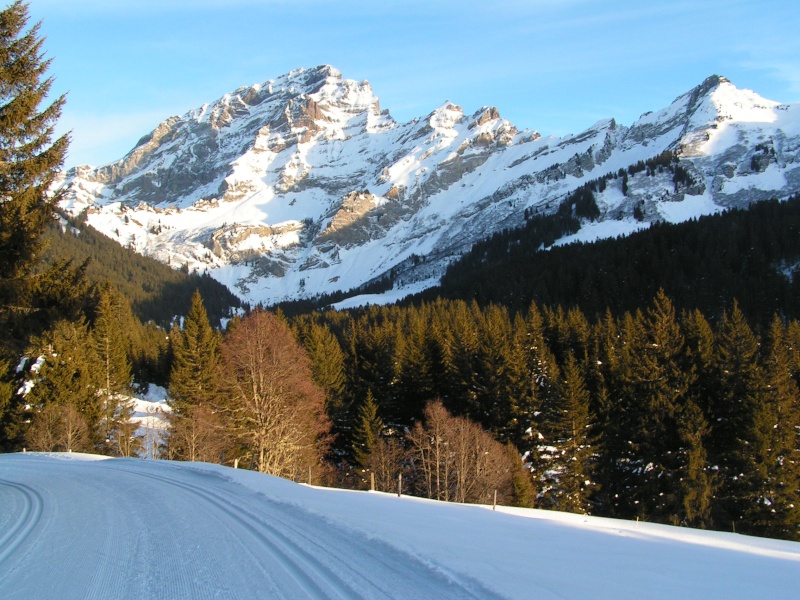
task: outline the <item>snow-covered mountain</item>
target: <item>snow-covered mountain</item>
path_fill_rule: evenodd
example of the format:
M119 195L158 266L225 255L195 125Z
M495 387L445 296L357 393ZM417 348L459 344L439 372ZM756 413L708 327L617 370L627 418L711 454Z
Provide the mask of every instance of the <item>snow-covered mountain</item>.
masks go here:
M533 131L519 131L490 106L469 115L448 101L425 117L398 124L380 105L368 82L347 81L331 66L297 70L263 84L239 89L210 104L163 122L120 161L99 168L79 167L66 172L64 208L74 215L85 210L89 224L117 241L174 266L207 271L249 301L267 303L353 288L390 275L396 288L410 290L435 283L447 265L477 241L501 229L522 224L526 214L554 212L569 193L585 183L670 150L677 152L690 183L675 184L672 173L640 173L629 178L624 194L621 180L612 180L595 197L601 216L577 234L583 238L631 231L655 220L676 221L773 197L784 198L800 190L800 105L779 104L738 88L722 77L712 76L659 111L647 113L629 127L605 119L576 136L544 137Z

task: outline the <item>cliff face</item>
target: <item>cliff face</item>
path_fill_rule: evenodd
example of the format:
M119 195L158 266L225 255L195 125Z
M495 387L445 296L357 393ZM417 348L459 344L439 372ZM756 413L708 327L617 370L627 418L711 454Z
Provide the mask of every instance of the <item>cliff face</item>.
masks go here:
M333 67L295 71L260 85L238 89L215 102L163 122L120 161L97 169L81 167L66 174L64 208L75 214L86 210L89 224L116 240L173 265L206 270L248 300L266 303L355 287L392 271L397 286L434 282L448 263L476 241L500 229L521 224L524 213L554 212L565 195L584 183L669 150L677 152L688 180L675 183L671 174L655 173L630 178L624 190L614 181L595 196L601 220L634 224L634 213L643 220L678 220L771 197L785 197L800 190L800 108L766 100L715 75L666 106L625 128L609 118L575 136L543 138L537 132L519 131L490 106L468 115L449 101L424 117L398 125L379 104L368 83L343 79Z

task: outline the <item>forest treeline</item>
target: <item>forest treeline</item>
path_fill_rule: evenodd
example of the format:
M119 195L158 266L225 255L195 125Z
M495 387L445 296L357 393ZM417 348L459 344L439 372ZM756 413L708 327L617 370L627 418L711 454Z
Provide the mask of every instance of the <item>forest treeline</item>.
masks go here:
M654 223L648 228L625 237L540 249L555 242L546 225L551 223L552 217L530 219L524 228L503 231L480 243L447 270L439 287L422 294L421 298L430 300L437 296L477 300L480 304L497 303L516 310L525 309L531 298L544 305L576 306L586 313L594 315L608 308L617 315L643 307L659 289L664 289L680 310L699 309L711 319L717 319L737 299L740 309L755 322L766 326L776 312L787 318L800 318L800 278L797 273L800 256L800 198L759 202L746 209L731 210L678 224Z
M23 353L27 358L15 370L9 361L1 432L3 448L70 449L130 456L140 442L129 422L129 395L135 382L157 382L169 389L171 434L156 454L180 460L202 460L249 467L281 476L358 488L374 486L446 500L489 502L496 491L500 502L797 539L800 478L797 435L800 430L800 323L777 313L767 325L748 320L737 301L712 320L696 309L679 311L663 290L632 311L585 314L579 307L532 303L520 311L499 304L445 299L411 305L307 313L290 318L262 311L233 319L225 333L211 326L200 292L194 294L188 317L166 329L136 318L126 297L110 285L92 287L78 269L54 288L69 291L56 297L84 300L60 305L60 313L50 315L50 325L32 331Z
M93 284L110 283L128 299L135 315L144 322L153 321L166 329L175 318L187 314L194 291L199 290L204 298L211 322L219 326L220 320L230 316L232 310L243 307L241 301L226 287L206 274L191 273L184 269L176 269L124 247L87 225L84 216L74 219L61 214L58 221L50 222L44 233L45 244L42 269L61 261L68 260L74 265L86 264L84 271L87 278Z
M317 383L325 390L339 466L363 466L363 405L372 401L382 424L379 439L408 450L415 446L408 436L435 399L452 415L478 424L502 443L511 443L528 464L534 488L530 503L540 507L798 539L800 518L798 435L800 431L800 322L776 317L764 329L751 325L736 302L713 324L698 310L678 312L669 297L660 290L640 309L614 317L609 310L599 317L589 317L577 308L548 307L534 303L520 312L493 303L482 308L476 302L442 300L409 307L374 307L348 312L331 311L300 316L291 321L309 355ZM395 476L410 462L407 454L394 465Z

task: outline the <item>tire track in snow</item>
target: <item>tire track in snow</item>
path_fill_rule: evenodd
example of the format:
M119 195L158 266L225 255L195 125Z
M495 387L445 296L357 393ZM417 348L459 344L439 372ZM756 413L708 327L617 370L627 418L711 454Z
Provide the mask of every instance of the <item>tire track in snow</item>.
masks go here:
M257 541L294 581L299 588L309 597L328 600L338 598L344 600L362 598L357 592L348 586L325 565L303 550L272 526L258 519L240 506L235 510L222 496L194 485L163 476L132 469L125 469L126 472L182 489L204 500L236 522ZM333 596L310 576L309 572L318 576L333 593ZM265 530L271 535L265 536Z
M331 599L384 598L476 599L491 600L500 597L470 580L455 581L413 556L405 554L382 542L368 539L357 533L341 530L333 524L322 520L311 528L290 511L301 509L274 501L260 495L258 499L264 503L257 508L245 506L241 501L235 505L231 502L232 498L191 483L137 469L126 468L125 471L162 482L184 490L203 499L229 516L254 538L273 557L309 598ZM378 581L374 572L362 573L364 566L356 558L356 553L381 571ZM195 475L213 477L210 473L182 467ZM316 556L321 549L329 559L328 563L322 561ZM282 532L269 521L269 517L291 533ZM303 547L299 541L304 541L310 551ZM357 544L352 548L353 536ZM319 536L326 534L321 542Z
M20 493L23 499L22 510L17 520L0 538L0 565L2 565L14 554L18 547L22 544L39 522L41 518L44 504L42 497L37 491L26 485L8 481L0 480L0 485L13 489Z

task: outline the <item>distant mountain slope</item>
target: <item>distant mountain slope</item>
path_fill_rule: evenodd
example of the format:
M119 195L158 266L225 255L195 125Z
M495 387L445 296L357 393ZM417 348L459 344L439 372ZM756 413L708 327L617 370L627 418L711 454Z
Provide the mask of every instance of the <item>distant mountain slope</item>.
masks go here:
M614 180L594 197L595 209L579 218L580 224L617 222L629 232L651 221L678 221L774 197L783 198L800 191L800 107L766 100L751 91L738 89L723 77L712 76L659 111L645 114L628 128L607 119L576 135L555 138L517 129L490 106L468 115L449 101L424 117L400 124L381 108L368 83L346 80L331 66L297 70L263 84L238 89L215 102L163 122L120 161L100 168L80 167L65 174L65 209L75 215L85 211L88 223L120 243L175 266L203 269L250 301L270 303L351 289L381 279L390 279L396 287L435 284L449 263L494 232L524 224L526 215L554 214L568 195L586 183L670 151L678 156L683 176L677 181L672 173ZM603 235L604 228L593 226L586 235Z
M177 316L185 315L188 311L194 290L199 289L212 322L218 322L220 318L230 316L231 310L241 305L241 301L223 285L208 276L176 270L153 259L139 254L118 244L80 221L67 220L62 217L50 227L46 234L48 244L43 258L47 264L57 259L72 259L75 265L81 264L88 259L87 276L93 283L110 282L130 300L133 310L143 322L152 321L166 326Z
M635 232L623 239L609 238L585 244L580 242L539 250L548 238L552 241L553 218L533 220L524 228L500 233L477 245L446 271L440 285L420 295L424 300L439 297L477 300L480 304L497 303L513 309L526 310L532 300L547 306L577 307L590 316L608 308L615 314L636 310L647 304L659 289L664 289L679 309L699 309L710 318L717 318L737 300L742 310L756 323L767 325L775 314L788 318L800 319L800 200L800 196L782 202L765 200L747 210L739 209L677 224L663 223Z

